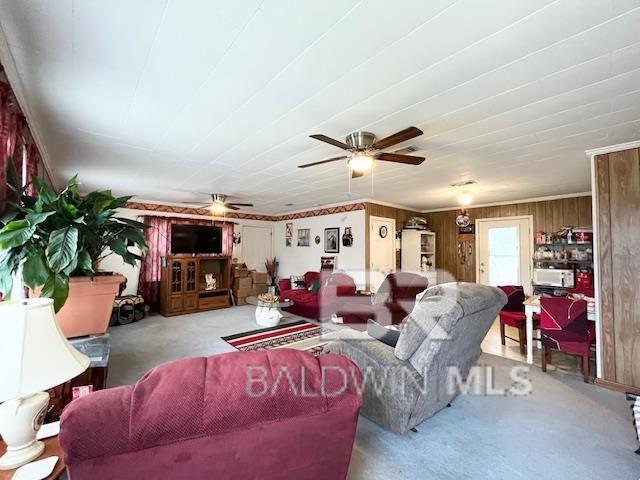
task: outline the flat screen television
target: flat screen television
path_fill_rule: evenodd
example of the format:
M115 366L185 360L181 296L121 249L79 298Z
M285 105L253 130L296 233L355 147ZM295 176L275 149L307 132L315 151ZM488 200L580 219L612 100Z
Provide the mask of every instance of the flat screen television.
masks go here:
M220 227L201 225L177 225L175 224L171 226L171 253L176 254L222 254L222 228Z

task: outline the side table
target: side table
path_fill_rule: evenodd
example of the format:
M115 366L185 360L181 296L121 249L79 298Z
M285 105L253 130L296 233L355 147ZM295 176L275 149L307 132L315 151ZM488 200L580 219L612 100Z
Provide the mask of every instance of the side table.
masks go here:
M45 445L45 448L43 452L35 461L44 459L51 456L58 456L59 458L52 472L45 480L53 480L58 479L58 477L67 470L63 460L63 454L58 441L58 435L42 440ZM0 480L11 480L14 474L17 469L13 469L9 470L0 470ZM0 441L0 455L3 455L6 451L6 445L4 441Z
M73 379L48 391L51 397L45 421L47 423L58 420L63 410L72 400L72 388L76 386L92 385L95 391L106 388L107 381L108 367L110 355L110 334L85 336L72 339L69 341L75 348L86 355L90 358L90 365L88 369Z

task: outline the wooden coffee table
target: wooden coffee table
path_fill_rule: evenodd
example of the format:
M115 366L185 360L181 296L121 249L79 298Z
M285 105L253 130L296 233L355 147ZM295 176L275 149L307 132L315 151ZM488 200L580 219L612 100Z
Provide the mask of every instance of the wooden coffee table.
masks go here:
M58 441L58 436L55 436L42 440L45 445L45 448L42 454L34 461L43 459L52 456L58 456L59 458L51 474L44 480L56 480L66 469L63 459L63 454ZM15 468L10 470L0 470L0 480L10 480L13 476L16 470ZM0 441L0 455L3 455L6 451L6 444L2 441Z

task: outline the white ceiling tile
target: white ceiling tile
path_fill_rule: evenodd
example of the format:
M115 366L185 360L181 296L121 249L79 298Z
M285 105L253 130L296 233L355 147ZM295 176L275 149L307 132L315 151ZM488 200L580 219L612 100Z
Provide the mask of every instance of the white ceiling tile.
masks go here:
M456 193L449 185L460 179L476 178L476 202L490 202L589 190L589 167L583 150L640 138L640 39L637 35L640 13L638 0L542 0L519 2L460 0L408 0L393 10L383 0L315 2L311 0L286 3L274 0L168 2L163 0L112 3L33 0L14 2L0 0L0 22L20 77L20 86L58 182L78 172L85 188L107 188L153 200L206 199L207 192L226 193L257 204L255 211L274 213L303 207L366 197L425 209L452 206ZM356 129L368 129L381 137L411 125L421 127L426 134L409 142L428 160L418 168L377 162L371 194L371 174L349 183L346 160L300 170L298 165L340 155L342 151L307 137L318 132L340 139Z
M155 39L159 25L162 20L168 0L137 0L133 2L126 0L112 0L105 2L94 0L73 1L73 23L71 27L73 34L73 50L75 55L88 59L97 64L103 64L115 68L124 68L139 73L143 69L150 49Z
M13 46L21 47L33 52L41 52L56 56L61 55L70 55L72 51L72 10L72 0L22 0L18 2L11 0L1 0L0 5L0 23L8 41Z
M353 1L334 0L322 2L306 0L292 3L270 2L265 3L244 29L243 34L226 53L189 103L180 113L171 127L171 136L163 143L162 148L185 153L193 149L207 134L224 120L289 63L320 35L337 21L351 8ZM300 16L306 16L307 22L300 22ZM224 94L211 96L211 92L220 92Z

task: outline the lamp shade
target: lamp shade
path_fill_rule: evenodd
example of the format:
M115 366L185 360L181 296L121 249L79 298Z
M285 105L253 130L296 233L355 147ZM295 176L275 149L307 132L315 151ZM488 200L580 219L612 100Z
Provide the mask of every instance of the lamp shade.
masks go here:
M78 375L88 368L90 362L89 358L75 349L66 339L57 326L52 300L44 298L32 299L0 303L0 402L23 397L57 386Z

